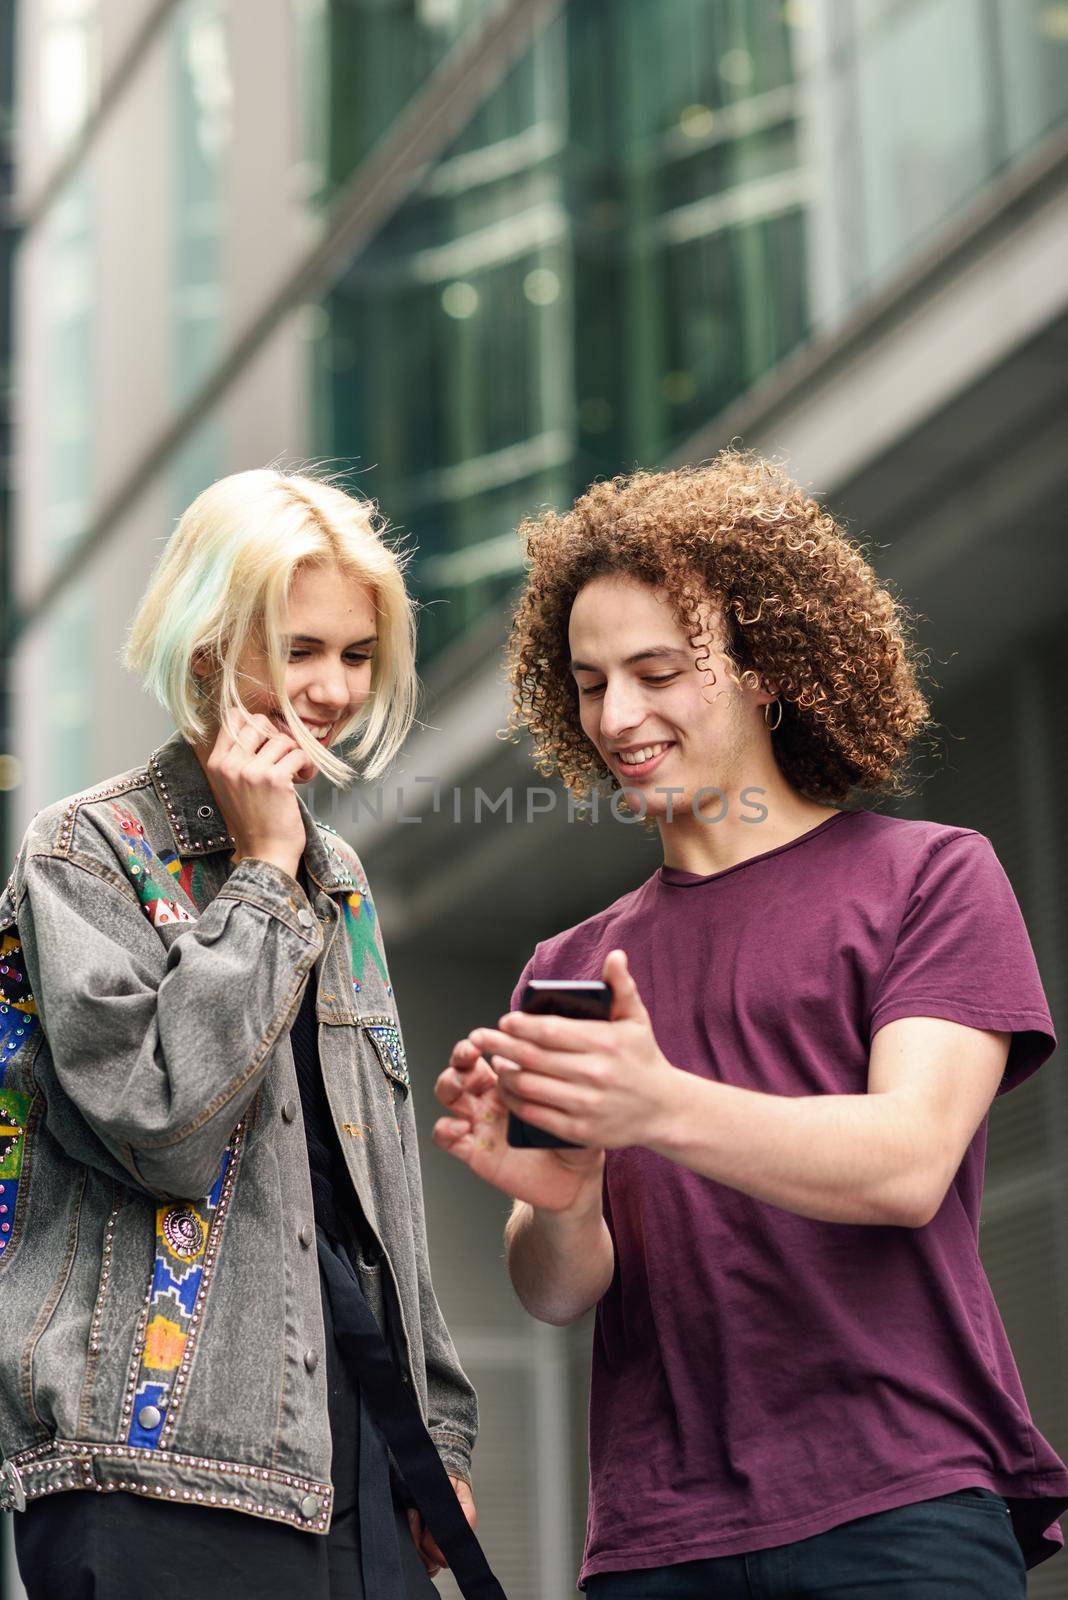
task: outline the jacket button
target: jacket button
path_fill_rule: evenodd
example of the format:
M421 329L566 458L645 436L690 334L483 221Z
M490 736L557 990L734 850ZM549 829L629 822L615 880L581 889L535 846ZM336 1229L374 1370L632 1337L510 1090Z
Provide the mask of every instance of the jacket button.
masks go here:
M312 926L315 920L313 913L305 908L301 908L297 914L297 921L305 928Z
M310 1373L314 1372L318 1364L318 1355L316 1351L310 1349L304 1353L304 1363L306 1370Z
M320 1502L317 1496L309 1494L303 1497L300 1503L300 1509L301 1513L304 1517L309 1519L313 1518L318 1514L320 1507Z
M313 1224L307 1223L300 1230L298 1236L301 1245L306 1249L310 1248L314 1241L315 1235Z
M297 1106L295 1100L289 1099L283 1105L281 1109L281 1114L284 1121L291 1124L295 1119L297 1112Z
M154 1404L145 1404L138 1413L138 1424L147 1431L153 1431L159 1426L161 1419L161 1412Z

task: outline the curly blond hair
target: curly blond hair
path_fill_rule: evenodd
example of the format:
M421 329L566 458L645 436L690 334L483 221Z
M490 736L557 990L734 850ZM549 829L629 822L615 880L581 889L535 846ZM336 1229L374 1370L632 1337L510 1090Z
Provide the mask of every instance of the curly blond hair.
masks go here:
M857 792L896 795L911 792L905 766L914 740L932 724L928 702L918 683L924 658L911 641L911 617L878 578L862 549L821 505L792 482L779 464L730 448L705 465L655 473L642 471L596 483L564 514L549 510L520 524L528 559L528 578L514 615L507 660L514 701L509 727L532 735L538 771L555 774L581 799L609 772L581 728L568 642L570 610L580 589L595 576L624 575L663 590L698 656L708 648L708 601L722 610L727 634L721 643L734 683L778 692L783 714L772 741L780 769L793 788L816 800L841 803Z

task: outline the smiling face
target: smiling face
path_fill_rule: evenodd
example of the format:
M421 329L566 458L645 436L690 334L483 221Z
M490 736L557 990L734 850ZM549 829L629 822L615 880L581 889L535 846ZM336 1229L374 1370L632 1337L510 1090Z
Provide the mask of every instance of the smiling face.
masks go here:
M772 696L734 684L725 655L716 646L720 619L710 610L713 644L697 652L665 599L647 584L618 574L591 579L578 593L570 615L569 642L583 731L623 787L641 792L650 817L663 818L689 808L695 792L710 785L734 793L745 783L749 753L759 751L762 734L761 705ZM657 790L682 790L671 798Z
M283 639L285 688L294 710L311 736L328 748L362 707L371 690L372 664L377 643L377 624L373 594L361 583L331 563L305 566L296 572L290 589ZM271 683L265 653L258 648L247 650L238 667L242 698L249 712L269 716L284 732L288 730ZM307 782L316 775L311 761L298 773L296 781Z

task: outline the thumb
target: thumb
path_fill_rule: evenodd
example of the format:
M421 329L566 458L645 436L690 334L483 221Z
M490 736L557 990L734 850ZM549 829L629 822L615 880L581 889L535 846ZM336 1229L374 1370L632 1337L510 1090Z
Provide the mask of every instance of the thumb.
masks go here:
M612 988L613 1000L611 1011L611 1020L628 1020L647 1021L647 1013L635 982L630 973L626 953L618 949L610 952L605 961L601 977Z

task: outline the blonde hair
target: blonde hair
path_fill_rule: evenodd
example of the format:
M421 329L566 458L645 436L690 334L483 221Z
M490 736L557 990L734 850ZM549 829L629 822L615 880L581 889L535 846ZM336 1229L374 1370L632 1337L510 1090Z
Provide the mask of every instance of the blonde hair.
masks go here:
M379 643L373 659L371 692L359 712L338 734L340 740L360 736L351 754L365 777L377 777L397 754L413 720L417 698L414 610L403 580L404 556L383 541L384 527L372 502L356 498L330 482L306 475L261 468L224 477L203 491L185 511L164 550L132 622L122 659L169 711L180 733L193 744L208 737L207 702L222 725L233 730L233 713L242 703L237 665L250 646L264 650L271 685L291 735L325 777L338 786L352 782L356 771L312 738L295 713L285 689L282 641L291 586L298 569L331 562L370 591L376 611ZM210 660L214 669L203 685L192 668L197 657Z

